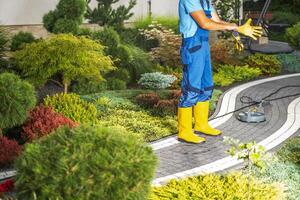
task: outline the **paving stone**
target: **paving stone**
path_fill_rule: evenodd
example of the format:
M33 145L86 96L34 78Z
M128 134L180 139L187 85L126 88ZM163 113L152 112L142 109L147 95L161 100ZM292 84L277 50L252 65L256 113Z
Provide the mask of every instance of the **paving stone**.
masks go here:
M224 151L229 147L222 143L222 137L217 137L205 136L207 140L205 143L196 145L192 144L180 143L161 149L157 150L156 153L161 162L156 177L162 177L177 173L207 164L228 156ZM285 122L287 118L287 106L297 97L291 97L289 98L271 102L272 106L268 107L267 114L267 121L262 123L244 123L239 121L233 116L224 124L219 127L217 127L223 131L223 136L230 136L239 139L244 142L254 140L258 142L266 138L278 130ZM236 108L240 108L242 105L239 100L241 96L246 95L253 98L258 97L264 97L282 86L291 85L295 85L300 83L300 77L293 77L269 82L251 87L242 92L237 96L236 103ZM274 98L286 95L300 92L300 88L288 88L269 98ZM202 133L200 136L204 136Z

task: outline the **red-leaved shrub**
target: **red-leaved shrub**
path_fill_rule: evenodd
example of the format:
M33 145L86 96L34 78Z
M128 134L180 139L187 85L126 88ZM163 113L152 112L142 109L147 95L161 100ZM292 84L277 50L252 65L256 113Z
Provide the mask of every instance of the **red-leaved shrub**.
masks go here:
M136 97L136 102L141 106L148 108L153 108L154 105L158 103L157 102L160 100L160 96L159 98L158 94L154 93L150 93L146 94L141 94L137 96Z
M175 115L177 111L178 101L177 99L172 99L168 100L162 100L158 101L156 105L155 104L154 108L158 114L165 115Z
M178 100L181 96L182 93L181 90L173 90L170 92L169 99L177 99Z
M38 138L42 137L50 133L59 127L63 125L67 125L71 128L75 127L78 124L71 120L72 119L67 118L61 114L54 112L51 107L46 107L41 105L37 107L30 112L29 117L25 123L23 127L22 139L26 141L31 141Z
M0 136L0 166L6 166L10 164L20 155L22 151L22 147L14 140L10 140L7 138L3 136Z
M1 183L0 184L0 193L2 193L11 192L14 188L14 181L11 179L9 179Z

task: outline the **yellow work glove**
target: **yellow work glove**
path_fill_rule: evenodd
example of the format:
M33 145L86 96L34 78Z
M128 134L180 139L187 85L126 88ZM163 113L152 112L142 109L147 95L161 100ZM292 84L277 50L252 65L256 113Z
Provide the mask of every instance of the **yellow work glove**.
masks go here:
M243 51L244 50L244 46L242 42L238 32L233 32L232 34L235 40L235 48L239 51Z
M257 40L257 38L262 36L263 33L262 28L263 27L257 26L251 26L252 19L248 19L248 21L243 25L238 27L237 31L242 34L249 37L254 38L252 39Z

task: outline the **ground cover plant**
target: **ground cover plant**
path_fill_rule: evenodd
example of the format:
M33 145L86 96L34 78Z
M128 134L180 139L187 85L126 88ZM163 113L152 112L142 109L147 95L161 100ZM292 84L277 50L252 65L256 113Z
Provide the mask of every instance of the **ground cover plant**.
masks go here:
M148 200L164 200L187 199L201 199L205 200L218 199L226 200L241 199L247 199L248 183L247 177L239 173L231 173L229 174L210 174L201 176L193 177L181 180L174 180L170 181L167 185L161 187L157 187L153 188L151 195ZM253 200L266 200L264 199L272 200L285 199L284 188L281 184L277 183L269 184L257 179L253 179L251 182L251 192Z
M300 60L296 55L290 54L280 54L278 55L277 56L277 57L280 61L282 64L283 68L289 72L300 72Z
M282 66L280 62L275 55L267 55L259 53L255 53L255 54L248 56L246 60L244 61L252 68L256 68L260 69L263 75L271 75L278 74L281 72Z

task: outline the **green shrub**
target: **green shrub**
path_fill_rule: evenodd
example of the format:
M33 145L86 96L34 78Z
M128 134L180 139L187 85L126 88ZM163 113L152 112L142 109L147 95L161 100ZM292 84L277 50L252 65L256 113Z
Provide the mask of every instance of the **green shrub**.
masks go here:
M92 35L92 39L99 41L99 42L105 46L106 46L106 53L113 56L117 56L116 55L114 52L114 51L120 44L120 38L118 34L114 29L110 27L107 27L103 29L105 30L97 31L93 32Z
M23 45L27 43L32 43L35 39L31 32L24 32L22 31L13 36L11 41L11 45L10 47L12 51L15 51L21 49L22 45Z
M80 36L85 36L91 38L93 33L93 31L89 28L79 28L77 35Z
M107 80L108 88L112 90L125 90L127 86L126 87L126 82L122 80L115 78L111 78Z
M56 112L63 114L66 117L74 121L83 123L86 122L93 122L96 120L97 112L96 107L92 104L81 99L79 95L73 94L56 94L52 96L47 96L44 100L44 105L49 106Z
M292 138L287 141L284 145L284 146L280 148L280 149L277 153L277 154L281 161L291 162L295 164L298 164L300 168L300 136L298 136L293 138ZM299 173L300 175L300 170Z
M127 131L140 136L147 142L162 138L162 137L167 136L173 134L177 132L177 124L176 120L172 117L155 117L150 115L144 111L137 111L124 108L113 108L108 111L109 115L101 117L98 123L99 123L105 126L114 125L124 127Z
M247 177L239 173L235 174L230 174L224 175L212 174L195 177L190 178L182 180L174 180L170 181L167 185L160 187L154 188L151 195L149 199L152 200L162 200L185 199L205 199L209 200L214 199L231 200L238 199L242 200L247 199L248 183ZM277 200L285 200L284 187L277 183L268 184L256 179L251 180L251 200Z
M84 15L86 11L86 1L84 0L60 0L56 7L56 9L52 11L52 10L45 14L43 18L44 27L50 32L59 33L70 33L77 34L79 29L79 25L82 23Z
M103 91L107 89L107 81L100 80L92 78L81 78L77 80L75 84L72 85L72 92L82 95L87 94L98 93Z
M259 53L255 53L257 54L251 55L246 59L246 63L250 66L249 67L255 68L259 68L264 75L268 75L277 74L281 72L282 65L275 55L267 55Z
M124 28L124 21L125 21L131 18L134 14L131 9L136 5L137 0L131 0L128 2L128 6L122 4L117 7L116 4L117 2L119 5L119 0L97 0L97 6L88 6L86 17L89 21L89 23L96 23L100 25L101 26L112 26L118 29L120 29ZM88 5L91 1L92 0L87 0Z
M247 65L243 66L222 65L219 65L217 73L214 74L214 81L215 85L222 86L227 86L235 82L236 81L245 81L250 80L257 77L261 74L261 71L259 69L255 68L249 68Z
M26 119L30 109L34 107L36 103L36 94L33 86L26 81L21 80L17 75L10 73L2 73L0 76L0 100L1 104L0 109L0 133L2 128L9 128L18 125L22 124Z
M53 28L52 32L57 34L62 33L69 33L78 34L79 30L79 27L78 22L75 21L71 19L58 19L55 24Z
M176 79L176 77L172 75L165 75L160 72L156 72L152 73L147 73L143 74L138 82L138 84L145 88L150 89L165 89L171 86Z
M296 55L288 54L281 54L277 55L278 60L279 59L283 66L285 70L287 70L289 72L300 72L300 60Z
M128 70L123 68L120 68L112 72L107 75L106 76L106 77L111 79L112 78L118 79L124 81L125 83L129 83L130 81L130 75Z
M104 80L102 75L114 69L112 61L110 57L104 55L103 49L104 47L100 44L90 39L83 37L76 37L69 34L60 34L51 37L49 39L33 43L27 45L21 50L16 52L15 57L17 66L23 75L25 77L37 86L41 86L55 75L60 74L62 77L61 85L64 86L65 92L66 93L72 80L76 80L83 77Z
M299 22L292 27L287 29L286 32L285 37L287 41L288 41L290 45L297 49L300 49L300 22Z
M153 177L155 166L157 161L152 149L139 141L136 137L115 128L108 128L97 126L93 127L85 125L71 130L65 127L57 130L52 134L34 143L27 145L25 150L21 157L16 164L17 173L16 180L17 197L25 200L40 199L74 200L115 199L129 200L134 199L146 199L150 188L150 183Z
M271 22L277 24L275 23L284 24L288 24L293 25L300 21L300 16L297 15L290 12L282 11L275 11L274 13L273 11L273 16Z

